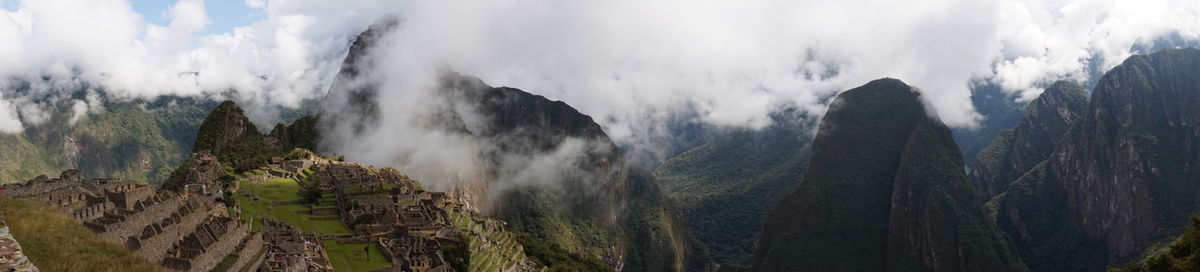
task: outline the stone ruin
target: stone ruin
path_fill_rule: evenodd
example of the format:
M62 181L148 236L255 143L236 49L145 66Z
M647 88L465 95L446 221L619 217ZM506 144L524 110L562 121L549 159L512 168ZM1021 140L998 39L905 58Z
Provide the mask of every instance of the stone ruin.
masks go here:
M38 268L27 258L23 252L21 247L17 241L12 235L7 225L0 219L0 271L27 272L39 272Z
M441 246L437 240L428 239L407 235L394 235L393 237L380 239L380 243L384 253L392 259L394 266L402 271L425 271L432 272L453 271L446 262L440 250Z
M453 271L442 256L441 247L448 243L455 243L463 239L450 221L448 212L454 200L445 193L424 191L417 182L390 168L379 169L354 163L334 163L314 165L314 177L319 184L327 186L330 192L336 195L339 213L346 225L353 226L354 237L378 240L384 252L391 260L395 271ZM359 216L373 216L375 221L367 223L356 222Z
M212 155L207 151L192 153L191 159L193 163L183 165L176 171L185 171L182 180L174 180L168 181L176 186L191 184L198 184L205 185L211 188L223 188L219 178L228 174L223 166L216 157ZM175 190L179 187L171 187Z
M225 257L237 251L238 247L246 242L251 233L249 225L243 223L239 220L227 217L210 217L195 228L191 233L176 243L166 252L166 256L162 262L163 266L172 269L182 271L209 271L216 267ZM252 258L253 256L244 255L238 258Z
M57 178L42 176L23 183L0 185L0 189L9 197L40 200L87 227L104 240L127 248L140 257L170 269L182 271L208 271L230 255L238 256L237 268L256 268L262 262L254 263L252 259L263 247L261 235L250 231L248 226L226 214L224 204L209 193L178 194L168 191L158 191L149 185L124 183L116 179L83 179L76 170L66 170Z
M265 264L261 267L261 271L278 272L303 271L332 271L333 267L318 237L314 235L307 235L298 229L284 223L264 218L264 239L268 241Z

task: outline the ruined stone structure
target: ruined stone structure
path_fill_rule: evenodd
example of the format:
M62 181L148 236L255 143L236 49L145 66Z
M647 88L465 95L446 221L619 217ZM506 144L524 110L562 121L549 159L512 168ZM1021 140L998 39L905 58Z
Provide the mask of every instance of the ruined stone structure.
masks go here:
M83 179L77 170L66 170L57 178L49 178L43 175L32 180L21 183L0 185L0 189L10 198L27 198L36 199L53 207L62 213L81 223L98 219L104 217L107 212L115 210L136 210L155 194L154 189L147 185L122 183L119 179Z
M313 165L313 160L290 160L284 162L282 166L283 169L290 172L299 172Z
M313 176L322 190L336 195L339 214L347 226L351 226L355 237L372 239L378 241L386 254L391 260L395 271L453 271L442 256L441 249L444 245L460 241L461 237L457 228L452 224L448 211L452 209L460 209L453 198L442 192L430 192L423 190L417 182L390 168L379 169L354 163L329 162L316 164L311 168L316 172Z
M238 258L236 262L231 267L231 271L258 271L265 260L259 253L263 253L265 242L262 233L252 233L240 244L236 248L235 254Z
M173 173L171 179L164 183L164 188L170 188L177 191L181 186L189 184L198 184L205 185L210 188L223 188L219 178L228 174L223 166L216 157L206 151L194 152L191 158L183 165Z
M332 271L333 268L320 242L319 238L313 235L306 235L298 229L284 223L266 219L264 223L265 233L264 238L269 246L266 253L265 264L261 267L261 271L281 272L304 271Z
M9 197L36 199L53 207L97 233L100 238L115 244L122 245L140 257L168 268L183 271L208 271L228 256L237 254L238 260L234 267L257 267L261 261L254 260L263 246L261 235L251 232L248 226L225 214L225 207L204 184L191 184L186 188L199 188L199 192L187 191L182 194L168 191L159 192L147 185L123 183L115 179L82 179L76 170L67 170L58 178L39 177L24 183L4 185L0 187Z
M40 270L26 257L16 239L12 236L8 227L1 219L0 222L0 271L27 272L36 272Z
M25 198L33 196L42 195L46 194L68 187L79 185L84 182L78 170L66 170L57 178L50 178L45 175L41 175L31 180L20 183L0 185L0 189L10 198Z
M181 271L209 271L227 256L234 252L251 233L249 226L236 219L225 217L210 217L196 228L193 232L177 243L168 251L162 263L164 267Z
M440 250L441 246L437 240L428 239L406 235L396 235L390 238L381 238L380 243L385 254L391 258L394 266L402 271L427 272L435 272L452 271L444 260Z

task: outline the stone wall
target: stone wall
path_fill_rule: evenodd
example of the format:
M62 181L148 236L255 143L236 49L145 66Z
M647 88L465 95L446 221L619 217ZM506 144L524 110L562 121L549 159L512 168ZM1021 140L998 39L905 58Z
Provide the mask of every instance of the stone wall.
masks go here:
M129 238L137 241L138 246L130 249L140 256L155 263L161 263L169 250L184 237L192 232L209 217L212 206L205 202L190 200L181 205L177 211L157 222L146 227L139 236Z
M39 271L29 259L24 254L19 244L11 234L9 229L1 219L0 221L0 271L35 272Z
M84 224L97 232L100 237L117 244L125 245L129 237L139 236L147 226L160 221L176 212L184 202L180 199L172 194L166 193L147 200L142 203L151 203L148 205L143 205L141 210L129 211L124 211L119 215L106 215L99 219Z
M69 216L75 221L80 223L102 217L104 213L109 207L108 202L101 202L84 207L71 212L68 216Z
M50 180L46 181L31 181L20 183L0 185L0 190L3 190L8 197L13 198L27 198L45 194L79 184L78 182L73 182L57 180Z
M138 202L154 196L155 194L154 190L150 187L145 185L131 184L121 184L113 186L105 191L109 201L113 203L117 208L126 209L133 209L136 202Z
M210 271L228 255L233 252L235 249L249 233L249 226L238 221L231 221L229 225L231 229L219 237L218 241L208 247L204 253L192 259L192 267L189 271L197 272L204 271Z
M241 244L236 252L238 259L232 267L227 271L257 271L257 269L265 259L265 256L257 256L264 249L264 241L261 233L254 233L246 237L248 238Z

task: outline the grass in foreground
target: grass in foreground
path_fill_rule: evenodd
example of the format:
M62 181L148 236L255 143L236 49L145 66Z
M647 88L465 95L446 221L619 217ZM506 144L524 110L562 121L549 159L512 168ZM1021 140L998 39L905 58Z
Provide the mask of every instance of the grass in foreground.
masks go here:
M310 208L300 202L304 200L301 194L302 189L298 183L293 180L284 178L269 179L263 183L257 184L246 182L241 183L240 191L234 194L236 202L242 209L242 220L249 220L257 216L264 216L278 220L299 228L304 231L318 234L339 235L350 233L349 229L339 220L335 216L329 215L319 216L310 214ZM259 200L254 200L241 194L245 192L258 196ZM255 222L254 230L260 230L262 222Z
M58 213L44 204L31 200L17 200L0 197L0 209L12 232L32 262L42 271L164 271L157 266L138 257L123 247L106 242L85 227Z
M336 271L373 271L390 267L392 265L389 259L383 254L378 243L340 243L335 241L327 240L322 243ZM362 250L369 245L369 253Z

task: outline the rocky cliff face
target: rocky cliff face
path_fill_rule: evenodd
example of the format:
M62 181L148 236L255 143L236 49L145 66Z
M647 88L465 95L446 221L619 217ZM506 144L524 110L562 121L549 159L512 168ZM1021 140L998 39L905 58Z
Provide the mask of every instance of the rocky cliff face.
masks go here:
M659 191L653 178L632 178L619 150L594 120L564 103L512 88L489 86L479 79L447 72L437 82L437 96L446 107L426 117L425 123L434 129L486 143L488 147L478 154L485 169L482 187L491 186L490 180L513 177L511 163L516 158L528 158L552 153L577 144L583 146L566 164L568 169L554 169L564 174L553 181L558 188L548 191L549 186L521 185L504 188L497 187L488 196L503 204L493 212L512 228L583 256L600 258L627 271L696 270L708 260L694 248L674 209ZM340 131L339 137L354 136L379 125L379 95L381 78L366 72L375 67L369 52L399 21L385 19L361 34L352 47L316 121L316 131Z
M811 161L797 190L783 199L768 218L761 237L756 269L763 271L1022 271L1027 269L985 213L963 171L962 157L947 128L940 121L930 118L915 91L898 79L881 79L842 93L831 106L813 143Z
M1098 271L1109 265L1129 259L1156 240L1181 231L1200 202L1200 145L1200 107L1200 76L1200 51L1193 49L1163 51L1149 55L1133 56L1104 75L1099 81L1086 111L1072 127L1049 158L1019 179L1008 191L996 199L998 223L1013 237L1035 269L1047 271Z
M339 122L318 122L319 130L330 131L351 131L357 135L378 124L379 113L378 93L382 79L365 76L364 70L373 69L373 59L369 57L371 50L393 29L399 25L399 19L394 17L381 20L368 28L357 36L341 66L326 96L320 103L322 117L326 120L335 120Z
M1087 98L1083 88L1071 82L1059 81L1048 88L1025 108L1024 115L1019 124L1014 128L1002 131L993 141L991 145L981 151L970 170L970 179L980 196L981 201L986 202L997 194L1004 192L1009 184L1050 156L1061 137L1066 133L1072 123L1080 117L1087 105Z
M576 252L607 259L614 264L623 265L625 271L680 271L704 269L707 259L692 241L673 205L661 192L656 181L644 171L628 167L617 148L597 123L589 116L579 112L561 101L554 101L513 88L488 86L478 79L449 73L441 79L442 93L455 108L470 108L483 117L482 126L465 124L465 117L449 111L440 115L439 125L449 130L458 130L496 146L482 155L489 162L490 178L505 178L506 158L535 156L554 152L573 141L582 141L587 146L574 164L567 166L572 174L562 175L556 183L561 189L549 190L543 186L525 186L509 189L499 194L501 206L494 213L517 229Z

